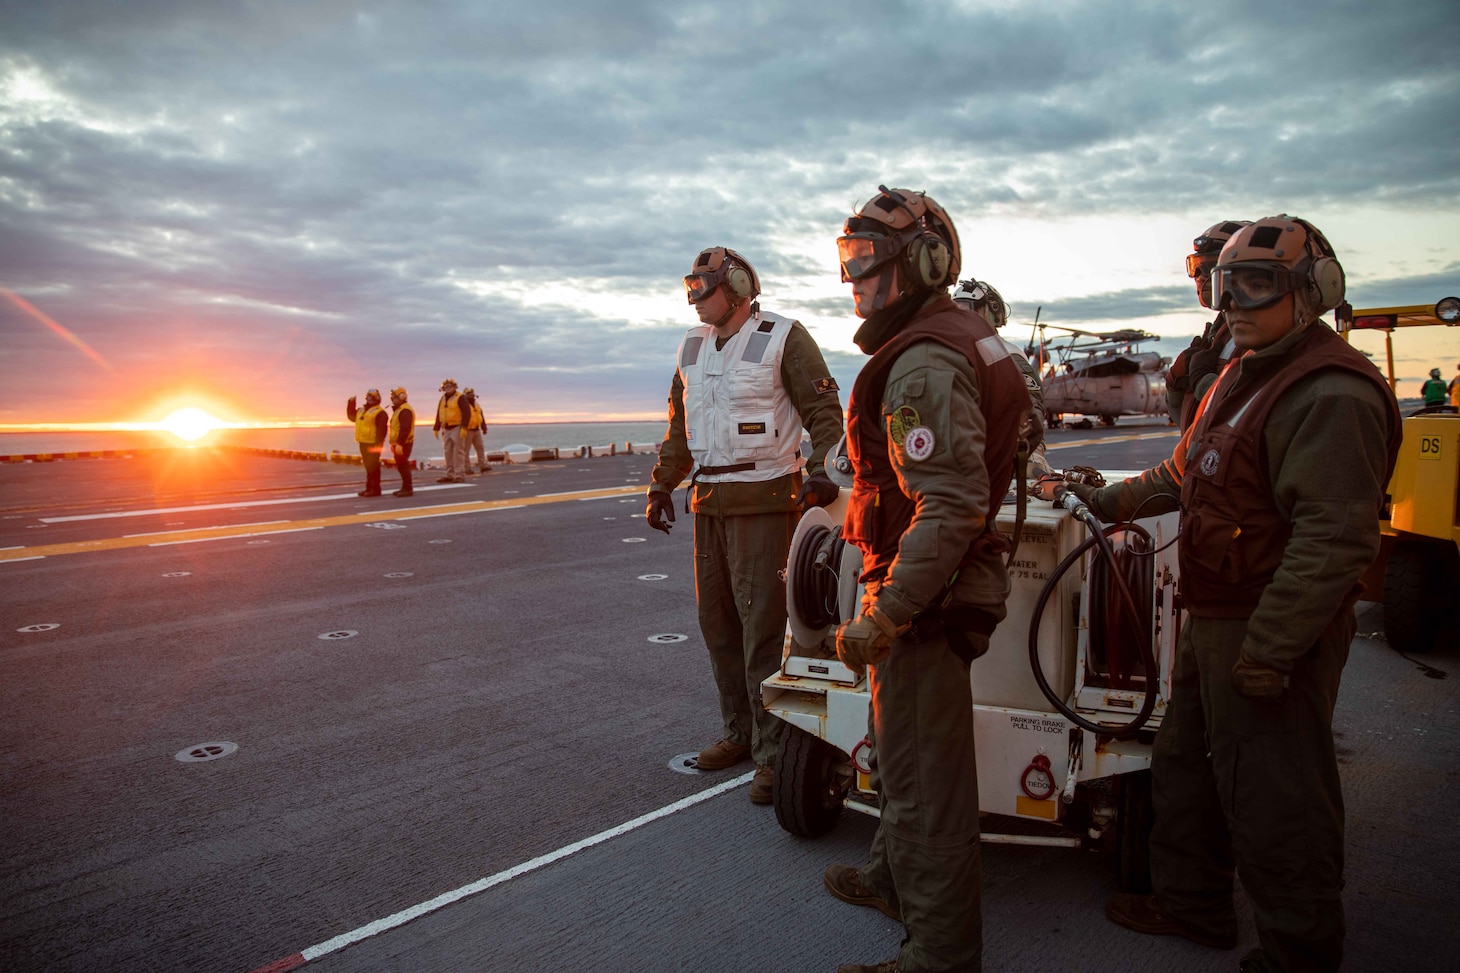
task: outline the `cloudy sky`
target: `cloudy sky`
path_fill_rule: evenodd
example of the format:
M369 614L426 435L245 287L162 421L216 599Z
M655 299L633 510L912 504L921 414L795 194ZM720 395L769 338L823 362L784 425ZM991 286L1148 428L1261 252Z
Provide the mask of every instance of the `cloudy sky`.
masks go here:
M859 365L848 289L838 281L834 242L843 218L881 184L927 190L949 210L961 231L965 272L993 282L1013 304L1016 339L1039 307L1045 322L1190 335L1206 320L1181 269L1193 235L1217 220L1293 212L1326 230L1347 270L1356 306L1427 303L1460 291L1460 82L1453 45L1460 19L1454 0L1194 4L996 0L687 3L652 0L502 2L0 0L0 423L156 418L175 405L202 401L227 418L337 418L348 394L403 383L427 406L447 374L479 389L498 420L662 416L677 336L693 321L679 280L700 247L723 243L744 252L761 272L765 305L809 325L846 388ZM1460 362L1460 334L1429 329L1400 377Z

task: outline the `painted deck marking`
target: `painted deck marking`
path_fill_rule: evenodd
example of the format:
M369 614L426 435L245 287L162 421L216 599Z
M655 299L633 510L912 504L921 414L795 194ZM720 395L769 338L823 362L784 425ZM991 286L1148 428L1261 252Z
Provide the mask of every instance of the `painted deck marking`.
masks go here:
M115 550L143 546L162 546L232 538L257 537L384 521L406 521L461 514L488 512L537 505L616 496L640 492L637 487L614 487L546 497L522 497L509 500L477 501L390 510L378 510L302 520L282 521L267 525L230 525L185 529L169 532L47 545L37 545L11 550L0 550L0 563L96 551Z
M281 973L407 923L415 919L536 870L713 798L748 783L753 778L753 771L739 776L604 831L490 876L476 881L298 952L255 969L250 973Z
M75 522L186 512L245 508L328 501L345 499L359 500L357 493L273 499L145 509L45 518L39 518L40 522L47 524ZM447 485L424 486L417 488L416 492L424 492L432 490L457 489L470 486L470 484L445 484Z

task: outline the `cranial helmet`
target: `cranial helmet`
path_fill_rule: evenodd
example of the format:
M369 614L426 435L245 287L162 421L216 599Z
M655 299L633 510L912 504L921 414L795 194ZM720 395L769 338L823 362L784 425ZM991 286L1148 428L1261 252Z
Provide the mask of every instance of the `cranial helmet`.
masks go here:
M1441 379L1442 377L1441 370L1437 367L1431 369L1430 374L1431 378L1436 379Z
M391 396L401 398L403 401L407 399L407 391L405 387L397 387L391 391Z
M1199 301L1205 307L1212 307L1210 274L1216 262L1218 254L1231 235L1243 227L1250 225L1250 221L1222 221L1208 228L1193 240L1193 253L1186 256L1186 269L1188 276L1197 281Z
M1281 214L1241 227L1223 246L1213 276L1213 307L1220 310L1230 304L1247 310L1269 306L1290 292L1295 296L1295 322L1301 325L1312 321L1344 300L1345 276L1329 242L1317 228L1303 220Z
M735 306L760 294L760 286L757 275L749 261L735 251L723 246L715 246L701 251L693 262L691 272L683 278L688 302L694 304L708 296L718 287L725 286L729 304Z
M837 239L843 282L882 273L894 259L899 272L899 294L948 286L956 281L961 265L960 243L952 220L939 204L925 193L879 186L879 194L860 207L846 222L843 236ZM884 308L890 287L890 275L884 275L873 305L875 309Z
M954 302L964 305L984 316L995 329L1000 328L1007 323L1008 313L1008 306L999 293L993 286L985 282L971 279L960 281L952 296Z

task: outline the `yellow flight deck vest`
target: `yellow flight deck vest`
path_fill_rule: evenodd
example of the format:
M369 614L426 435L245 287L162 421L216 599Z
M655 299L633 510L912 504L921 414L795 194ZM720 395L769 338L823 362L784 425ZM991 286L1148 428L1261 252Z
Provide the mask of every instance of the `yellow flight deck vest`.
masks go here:
M483 428L485 425L483 412L479 404L473 402L468 428L474 430Z
M415 409L407 402L395 408L391 416L389 427L389 443L402 445L413 442L415 437L415 426L414 419ZM410 413L413 419L412 427L408 436L403 440L401 439L400 422L399 417L403 411Z
M684 389L686 442L696 463L703 469L745 464L754 468L700 476L702 482L759 482L777 478L801 469L801 421L781 380L781 363L793 320L757 310L721 350L715 348L714 329L708 324L689 329L679 348L678 367Z
M382 411L379 405L367 406L357 412L357 417L355 423L355 438L358 443L368 445L378 444L375 419Z
M438 405L437 418L443 426L461 426L462 419L460 407L460 393L455 393L448 396L443 395Z

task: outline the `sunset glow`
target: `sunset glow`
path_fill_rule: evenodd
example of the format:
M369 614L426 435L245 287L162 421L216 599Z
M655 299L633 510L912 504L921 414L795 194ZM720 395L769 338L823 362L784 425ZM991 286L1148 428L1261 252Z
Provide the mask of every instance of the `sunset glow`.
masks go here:
M157 425L162 429L188 442L199 440L213 430L228 425L200 409L189 407L172 412Z

